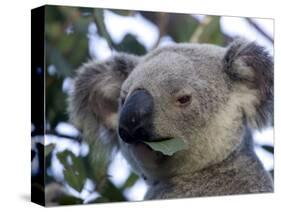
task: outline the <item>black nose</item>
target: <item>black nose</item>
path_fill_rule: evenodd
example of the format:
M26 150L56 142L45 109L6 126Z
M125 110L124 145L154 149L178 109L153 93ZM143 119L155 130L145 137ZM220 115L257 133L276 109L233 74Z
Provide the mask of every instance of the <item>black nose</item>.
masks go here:
M134 143L147 140L151 137L152 131L152 124L153 102L153 98L149 92L143 89L140 89L133 92L127 99L121 110L119 121L119 135L124 142L130 143Z

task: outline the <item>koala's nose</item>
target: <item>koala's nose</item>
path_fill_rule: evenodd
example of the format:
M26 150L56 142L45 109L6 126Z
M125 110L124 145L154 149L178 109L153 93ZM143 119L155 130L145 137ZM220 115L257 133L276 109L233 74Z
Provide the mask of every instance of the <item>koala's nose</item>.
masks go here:
M149 92L143 89L140 89L133 92L128 98L122 108L119 119L119 135L122 139L124 141L128 143L134 143L147 140L150 138L152 130L152 124L153 102L153 98Z

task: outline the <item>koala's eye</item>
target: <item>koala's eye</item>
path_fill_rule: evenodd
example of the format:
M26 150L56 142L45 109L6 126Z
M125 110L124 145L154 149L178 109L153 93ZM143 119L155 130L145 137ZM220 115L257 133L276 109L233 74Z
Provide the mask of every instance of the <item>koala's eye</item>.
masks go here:
M192 99L190 95L184 95L177 98L177 105L182 106L186 106L190 104L191 103L191 99Z

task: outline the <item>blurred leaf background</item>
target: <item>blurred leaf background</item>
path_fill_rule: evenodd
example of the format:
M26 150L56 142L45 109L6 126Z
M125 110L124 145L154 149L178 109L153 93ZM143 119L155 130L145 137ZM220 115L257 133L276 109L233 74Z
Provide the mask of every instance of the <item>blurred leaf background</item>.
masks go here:
M49 205L56 205L126 201L134 199L129 192L137 183L145 187L139 178L127 167L113 170L113 174L119 171L124 173L122 182L116 183L110 169L110 164L102 164L102 160L98 162L91 160L91 155L95 153L94 148L81 139L80 132L68 122L67 107L67 97L72 85L72 80L75 75L75 70L84 62L90 59L102 59L108 57L112 52L119 51L142 55L155 48L170 43L189 42L210 43L225 46L234 38L221 29L221 16L198 16L182 14L155 12L151 12L74 7L56 6L45 6L45 30L46 62L45 66L46 82L46 129L45 144L43 144L43 137L36 134L36 126L32 122L32 180L40 190L45 191L35 182L38 177L45 175L46 191L47 195L46 200ZM138 35L128 32L119 40L113 37L112 30L106 20L106 13L123 18L140 20L154 27L156 34L154 40L148 44ZM250 27L272 44L272 38L252 19L244 18ZM272 155L274 150L271 141L267 144L254 144L260 149ZM40 155L45 155L45 169L40 165L39 161L44 159ZM144 192L145 188L140 191Z

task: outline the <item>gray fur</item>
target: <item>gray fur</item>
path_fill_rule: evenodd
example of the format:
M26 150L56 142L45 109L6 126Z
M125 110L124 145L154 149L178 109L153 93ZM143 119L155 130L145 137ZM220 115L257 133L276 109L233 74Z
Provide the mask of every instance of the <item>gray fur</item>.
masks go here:
M139 175L143 177L150 186L146 199L158 199L218 195L264 192L273 192L272 180L254 153L250 128L263 127L271 120L273 112L273 64L272 59L261 46L242 39L237 39L227 48L206 44L177 44L157 49L142 57L123 54L117 55L105 62L90 62L81 67L75 81L74 91L70 98L70 114L74 123L84 131L85 138L89 140L94 136L103 134L102 142L109 146L115 145L119 147L124 156ZM153 97L155 106L153 117L153 129L159 137L177 137L182 139L189 145L188 149L179 151L170 157L151 150L144 144L132 145L124 142L117 136L118 101L124 101L135 89L145 88ZM178 96L187 94L192 96L192 102L186 107L178 107L175 103Z

